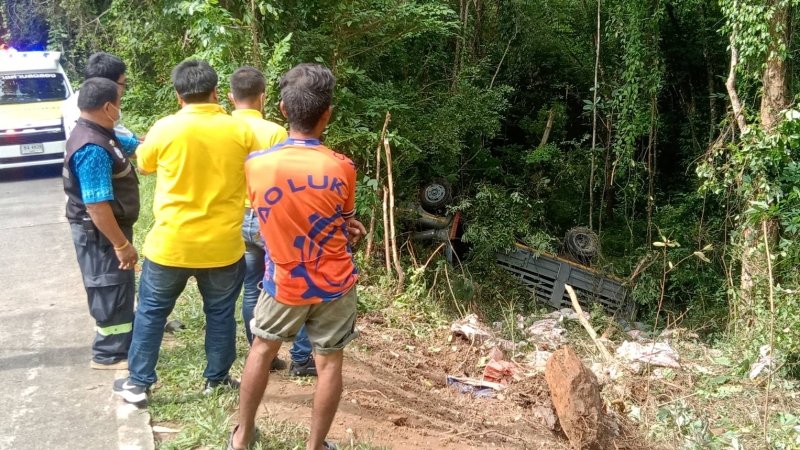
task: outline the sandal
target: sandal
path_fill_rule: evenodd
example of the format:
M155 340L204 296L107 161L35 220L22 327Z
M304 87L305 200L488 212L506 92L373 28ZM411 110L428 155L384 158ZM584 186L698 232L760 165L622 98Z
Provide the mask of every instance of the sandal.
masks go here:
M234 435L240 426L237 424L234 428L230 433L229 438L227 444L227 450L246 450L251 448L260 438L260 434L258 428L256 428L250 441L244 449L236 449L233 445L233 439Z

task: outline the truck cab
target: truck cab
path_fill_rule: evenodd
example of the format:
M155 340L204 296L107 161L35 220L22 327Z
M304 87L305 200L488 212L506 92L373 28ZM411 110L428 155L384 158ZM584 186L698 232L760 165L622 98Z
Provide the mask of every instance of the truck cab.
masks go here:
M60 52L18 52L11 50L0 51L0 170L25 167L63 163L66 137L62 112L62 103L74 94L66 74L60 65Z

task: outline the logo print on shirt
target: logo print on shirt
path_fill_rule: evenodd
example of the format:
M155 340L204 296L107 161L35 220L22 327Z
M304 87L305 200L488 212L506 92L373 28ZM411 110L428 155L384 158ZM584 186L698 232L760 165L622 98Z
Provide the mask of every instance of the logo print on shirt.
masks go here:
M346 226L344 222L336 224L342 217L342 208L338 204L335 213L329 217L324 217L317 213L312 214L308 219L312 226L306 235L297 236L294 241L294 247L300 251L300 263L290 271L293 278L303 278L309 288L302 294L302 298L311 298L316 297L325 299L339 293L338 288L344 285L349 278L339 284L330 280L323 274L319 272L319 265L325 250L325 245L340 232L347 238ZM319 285L319 281L323 281L329 288L335 288L329 292Z

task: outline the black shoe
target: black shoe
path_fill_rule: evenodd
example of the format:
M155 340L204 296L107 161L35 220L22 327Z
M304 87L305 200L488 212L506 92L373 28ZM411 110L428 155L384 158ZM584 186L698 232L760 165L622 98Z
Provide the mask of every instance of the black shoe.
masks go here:
M276 356L271 363L270 371L279 371L284 370L287 368L287 364L284 360L280 359Z
M179 320L175 319L171 320L165 324L165 332L174 334L177 331L184 330L185 328L184 324L182 324Z
M121 396L126 402L137 405L145 403L147 399L148 387L137 385L131 383L129 378L116 379L113 384L113 390L114 394Z
M216 381L210 380L206 380L203 391L202 391L204 395L209 395L213 393L217 388L223 387L228 388L234 390L238 390L240 386L240 382L238 380L231 378L228 374L224 379Z
M317 377L317 371L314 359L312 354L305 363L299 363L292 360L289 371L290 376L301 377Z

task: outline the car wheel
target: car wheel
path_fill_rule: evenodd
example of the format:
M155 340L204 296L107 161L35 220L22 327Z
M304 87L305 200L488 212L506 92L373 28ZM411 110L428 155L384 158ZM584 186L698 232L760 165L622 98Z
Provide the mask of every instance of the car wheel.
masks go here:
M424 209L432 213L438 212L445 208L452 199L452 188L448 182L442 179L436 179L424 185L420 193L420 201Z

